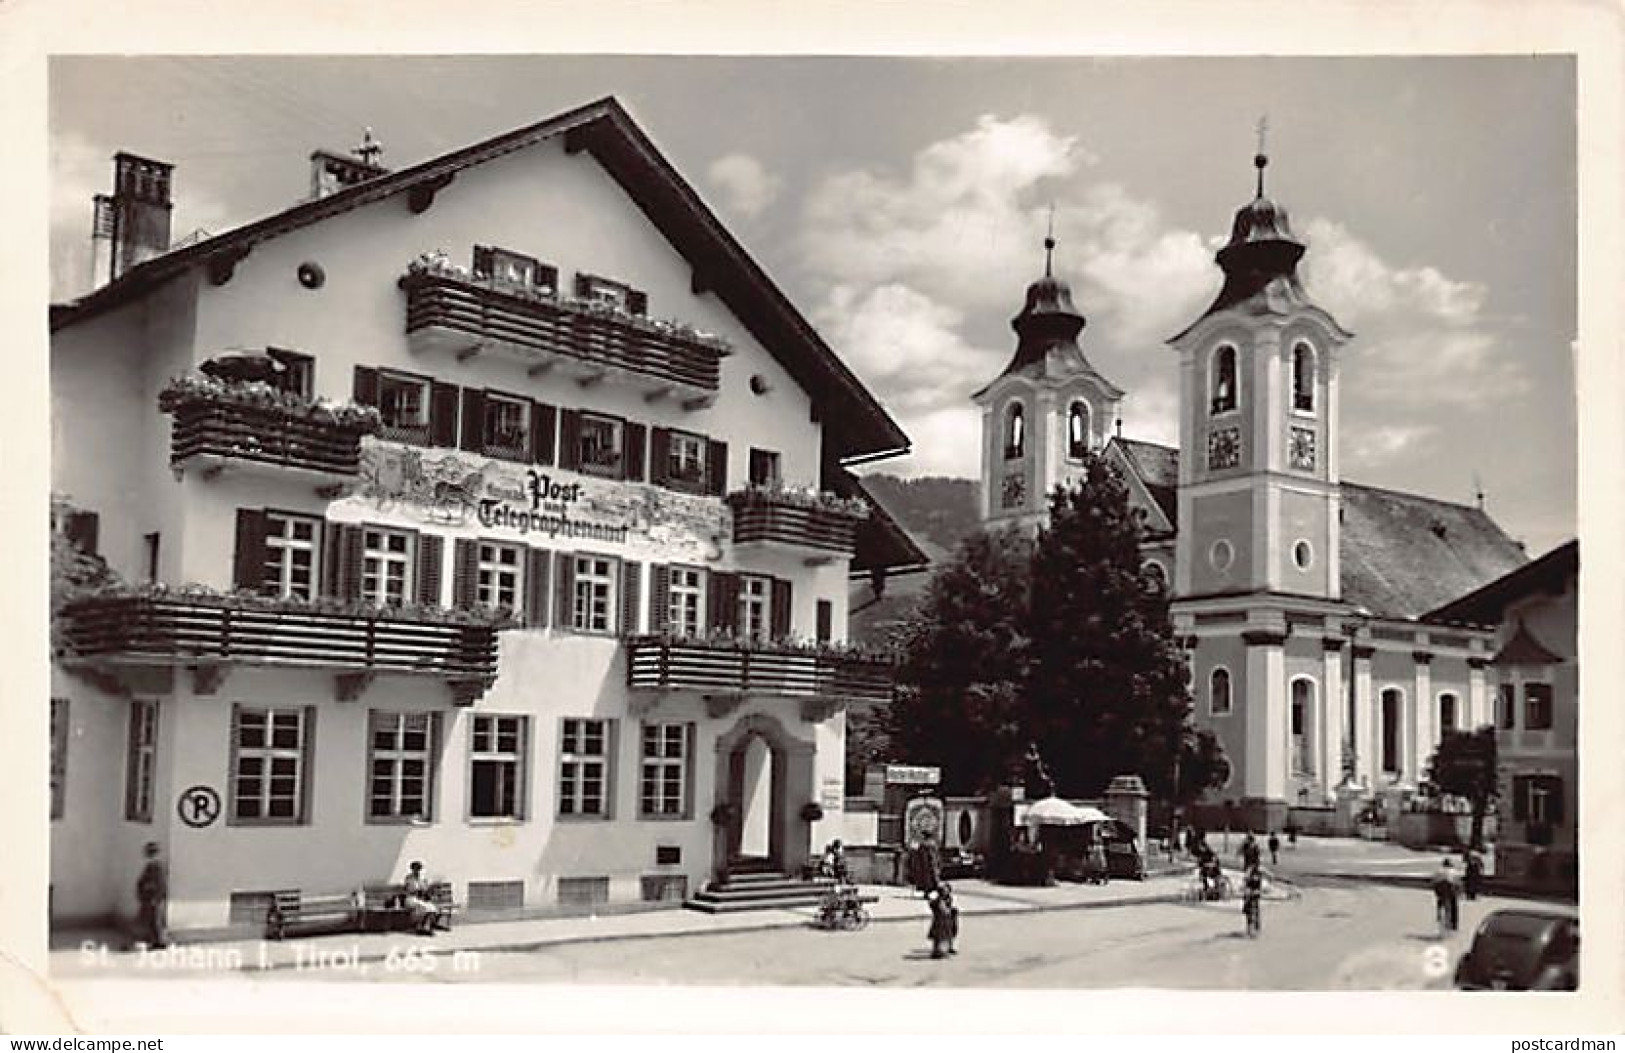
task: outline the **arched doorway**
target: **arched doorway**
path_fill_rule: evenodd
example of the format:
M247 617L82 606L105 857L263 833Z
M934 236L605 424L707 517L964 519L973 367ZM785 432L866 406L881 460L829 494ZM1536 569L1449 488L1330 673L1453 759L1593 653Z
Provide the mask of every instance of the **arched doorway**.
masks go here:
M751 714L740 719L728 732L717 739L713 815L723 817L714 828L713 869L720 878L740 862L764 862L774 869L793 873L810 854L810 823L801 815L804 804L814 798L814 746L792 736L776 718L763 714Z

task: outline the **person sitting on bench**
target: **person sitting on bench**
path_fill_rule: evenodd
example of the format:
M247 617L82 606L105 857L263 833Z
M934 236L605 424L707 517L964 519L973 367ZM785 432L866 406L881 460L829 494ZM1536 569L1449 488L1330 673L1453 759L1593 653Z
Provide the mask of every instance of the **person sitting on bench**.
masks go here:
M405 904L410 913L414 929L418 934L433 936L440 921L440 910L433 900L430 883L423 877L421 860L410 863L410 871L403 883L405 894Z

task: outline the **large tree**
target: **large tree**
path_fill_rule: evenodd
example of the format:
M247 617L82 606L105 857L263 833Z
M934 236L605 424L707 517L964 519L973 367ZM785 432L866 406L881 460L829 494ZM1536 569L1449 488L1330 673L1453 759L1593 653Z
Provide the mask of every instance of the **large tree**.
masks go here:
M1472 806L1470 847L1483 850L1483 824L1490 802L1498 795L1498 757L1496 733L1494 727L1486 726L1474 731L1445 731L1428 765L1426 780L1439 792L1468 799Z
M1075 484L1051 494L1049 524L1040 534L1032 563L1029 626L1032 653L1026 701L1030 727L1063 795L1097 796L1116 774L1139 774L1153 794L1164 799L1189 800L1224 778L1229 767L1213 734L1193 728L1186 656L1172 633L1168 597L1160 578L1143 572L1139 546L1142 536L1141 516L1129 503L1126 485L1116 469L1100 456L1090 454Z
M1028 603L1030 542L1014 532L972 534L933 578L912 620L904 627L898 697L886 714L891 760L942 766L944 792L969 794L1003 783L1026 745L1022 707L1027 669L1028 640L1025 625Z

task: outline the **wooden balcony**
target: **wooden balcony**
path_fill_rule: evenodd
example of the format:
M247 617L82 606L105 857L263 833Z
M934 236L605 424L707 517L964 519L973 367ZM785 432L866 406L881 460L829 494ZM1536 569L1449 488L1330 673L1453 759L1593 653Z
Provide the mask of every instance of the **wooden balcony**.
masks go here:
M720 386L720 360L728 351L720 340L705 338L676 326L595 309L566 300L507 289L492 280L431 271L408 274L399 281L406 294L406 333L413 352L448 352L462 359L484 353L499 353L526 364L534 377L556 368L584 384L610 380L641 389L650 400L668 396L695 410L713 402Z
M856 528L861 517L850 512L765 491L740 491L728 496L727 501L733 512L733 542L736 546L763 545L806 551L811 557L810 562L821 562L837 556L849 557L854 553Z
M379 673L424 676L444 681L458 705L472 703L494 679L497 672L497 635L493 626L451 624L406 614L363 615L268 608L231 596L119 596L82 600L63 609L67 642L78 661L119 678L131 670L191 668L197 693L213 695L230 667L244 665L330 670L337 676L336 693L341 700L354 700Z
M801 650L791 646L751 648L730 644L655 638L635 638L628 641L628 687L656 691L693 691L724 697L767 696L836 704L854 701L882 703L890 701L894 680L893 665L886 659Z
M359 472L361 439L368 429L308 415L228 400L190 400L173 408L170 465L176 472L198 467L211 476L226 470L281 472L291 470L311 473L318 482L335 482L354 477Z

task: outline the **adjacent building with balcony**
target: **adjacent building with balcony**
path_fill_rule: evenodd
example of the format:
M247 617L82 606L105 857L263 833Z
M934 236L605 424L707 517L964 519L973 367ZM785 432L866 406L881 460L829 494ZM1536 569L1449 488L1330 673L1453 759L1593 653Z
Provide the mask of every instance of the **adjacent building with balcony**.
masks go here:
M1575 892L1578 886L1579 781L1577 772L1579 715L1578 624L1578 541L1571 541L1428 615L1426 621L1438 624L1470 624L1495 626L1496 651L1491 661L1495 687L1495 726L1497 730L1499 837L1496 846L1496 877L1513 885Z
M680 901L741 858L793 871L843 807L844 706L889 697L889 665L845 648L848 580L924 559L843 466L907 452L907 438L614 100L604 100L403 170L318 151L310 200L220 236L168 251L169 165L121 153L112 196L97 207L134 217L97 233L142 239L105 247L111 281L52 312L53 488L75 511L63 524L77 548L101 558L116 580L76 589L60 603L52 701L52 914L59 923L130 915L143 842L162 844L171 869L170 923L181 930L257 924L277 891L329 894L400 877L416 858L472 909L550 909L608 902Z

